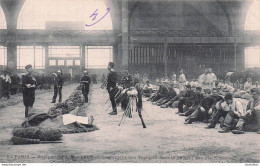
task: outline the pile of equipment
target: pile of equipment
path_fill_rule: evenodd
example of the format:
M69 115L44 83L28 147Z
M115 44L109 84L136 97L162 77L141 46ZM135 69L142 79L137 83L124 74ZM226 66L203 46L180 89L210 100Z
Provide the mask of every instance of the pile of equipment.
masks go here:
M21 126L15 127L13 130L13 136L11 140L15 145L22 144L28 144L51 143L61 143L62 138L62 134L67 134L87 132L98 130L96 126L92 124L93 120L94 120L92 116L86 118L86 112L88 105L86 102L85 104L80 90L76 89L70 96L69 98L62 103L58 103L53 107L49 109L48 113L36 113L40 111L33 109L29 110L29 118L28 116Z

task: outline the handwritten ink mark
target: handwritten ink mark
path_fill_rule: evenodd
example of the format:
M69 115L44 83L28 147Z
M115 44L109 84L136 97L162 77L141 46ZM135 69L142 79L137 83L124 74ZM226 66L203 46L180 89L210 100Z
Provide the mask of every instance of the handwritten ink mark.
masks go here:
M97 8L96 10L90 17L90 19L93 15L95 17L91 20L94 21L95 20L98 14L99 13L95 13L99 10Z
M92 26L96 24L100 21L110 12L110 8L105 9L107 10L106 14L97 21L91 24L87 24L85 25L89 27ZM93 17L95 17L91 20L94 21L99 13L97 12L98 10L97 8L94 13L90 16L90 18Z

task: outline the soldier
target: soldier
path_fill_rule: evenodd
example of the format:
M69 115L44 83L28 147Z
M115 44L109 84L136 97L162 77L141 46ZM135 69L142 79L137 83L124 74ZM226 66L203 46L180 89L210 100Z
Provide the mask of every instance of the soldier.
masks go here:
M114 68L114 64L113 62L109 62L108 65L107 70L108 68L109 72L107 82L107 88L109 95L112 106L113 111L108 114L112 115L117 115L117 111L115 97L117 90L116 88L117 74L113 68Z
M21 85L23 89L23 100L25 107L25 118L29 117L28 116L28 112L30 108L32 108L35 101L35 91L36 85L37 83L35 78L33 77L32 72L33 70L32 65L27 65L25 68L27 72L22 78L22 85Z
M244 134L244 132L245 128L250 129L254 126L255 126L256 124L258 129L257 134L260 134L260 92L259 88L255 88L251 89L252 98L248 103L246 110L246 112L244 116L240 116L238 122L235 127L237 128L234 130L232 130L232 133L237 134Z
M175 72L173 72L172 79L172 81L176 81L177 80L177 76L176 76Z
M55 75L54 78L54 93L53 98L51 103L55 103L56 101L57 95L59 95L59 101L61 104L62 98L62 94L63 78L62 71L60 70L58 70L56 75L56 73L53 75Z
M192 106L192 100L193 100L195 96L195 92L192 90L188 90L184 96L179 99L178 108L178 113L183 113L184 111L183 112L183 107L184 105L189 108L190 107Z
M180 101L181 99L181 98L185 97L187 93L191 91L191 87L189 83L188 85L184 86L186 87L186 89L182 91L181 90L179 94L174 97L168 102L160 106L162 108L166 108L173 105L176 101Z
M148 76L146 72L145 72L142 79L142 83L145 84L146 84L146 83L148 80Z
M214 107L216 103L220 101L224 101L223 97L217 94L218 92L218 91L215 87L212 91L212 94L209 96L207 96L201 100L200 105L200 107L187 118L185 122L187 122L184 124L190 124L195 121L203 121L204 123L208 123L209 119L209 110L213 107ZM208 95L207 93L206 95Z
M184 74L183 69L180 70L179 83L179 89L180 91L184 90L185 82L186 84L186 78Z
M91 80L88 74L87 69L84 69L84 75L81 79L82 91L83 97L84 95L85 102L88 102L89 86L91 82Z
M165 86L168 88L169 94L164 98L160 101L157 101L157 105L160 106L168 102L176 96L177 94L173 87L173 83L169 83Z
M196 110L200 107L200 103L201 101L204 97L205 96L201 93L202 89L201 87L196 87L194 97L190 99L190 103L193 104L189 107L187 107L185 103L185 111L183 113L179 113L180 116L188 116L190 115Z
M124 89L129 88L131 87L132 79L131 75L129 74L128 70L125 70L125 74L122 79L122 82L121 80Z
M253 85L251 89L256 88L260 88L259 82L257 80L254 85Z
M134 76L134 86L138 83L140 83L140 76L138 72L136 71L135 75Z
M159 86L159 89L155 95L155 97L151 97L151 100L153 104L154 104L158 103L156 102L164 98L169 94L169 90L168 87L167 87L165 82L161 82L163 83Z
M2 86L3 92L2 96L7 98L8 100L10 98L9 89L10 88L11 80L10 76L8 75L6 70L3 70L4 73L0 76L1 77L3 82Z
M150 97L152 93L153 89L153 87L150 83L148 79L146 82L146 83L143 88L143 95L146 97Z
M215 86L217 79L216 75L213 73L211 68L209 68L208 71L208 73L211 77L210 85L211 87L211 91L214 87L215 89Z
M244 90L249 92L253 85L252 84L252 79L251 78L247 78L247 82L244 83Z
M243 114L243 109L242 104L238 101L234 101L232 96L233 95L229 93L225 95L224 100L226 101L221 101L217 103L216 104L214 108L213 106L214 111L211 122L210 123L207 127L205 127L206 129L215 128L216 125L220 118L223 117L225 119L229 111L241 113Z

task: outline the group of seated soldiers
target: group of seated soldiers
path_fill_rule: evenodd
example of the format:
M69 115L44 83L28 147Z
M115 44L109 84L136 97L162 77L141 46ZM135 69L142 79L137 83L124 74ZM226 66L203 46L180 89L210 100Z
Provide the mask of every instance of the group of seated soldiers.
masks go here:
M144 88L144 96L149 97L148 101L151 101L154 105L158 105L162 108L170 107L174 108L178 108L177 114L181 116L186 116L185 124L190 124L197 121L201 122L208 123L206 129L215 128L216 124L220 121L220 126L222 130L218 131L221 133L231 132L235 134L242 134L246 131L256 131L260 135L260 91L258 87L252 87L248 92L251 97L245 109L239 100L233 99L233 94L234 90L229 86L224 84L223 87L216 86L216 88L211 89L203 89L194 81L186 85L185 89L181 91L177 94L176 92L178 89L174 88L174 84L170 82L163 81L159 83L159 90L152 94L153 90L148 81ZM223 90L227 93L220 93L220 91L223 92Z
M148 97L148 101L151 101L155 105L159 106L162 108L177 108L178 110L177 114L181 116L186 116L184 124L190 124L194 122L201 122L209 124L204 128L208 129L215 128L217 123L220 123L221 130L218 132L222 133L231 132L235 134L242 134L246 131L256 131L260 135L260 91L258 85L253 85L249 87L248 82L245 86L245 90L239 90L234 88L227 82L216 82L213 89L202 89L198 80L194 79L190 82L186 84L185 89L179 92L178 85L175 80L171 81L169 79L165 78L157 81L158 89L147 80L143 87L143 96ZM243 105L239 100L233 98L237 95L235 95L238 91L248 95L248 103ZM129 88L131 83L133 80L127 71L122 80L123 88ZM248 80L249 84L250 80Z

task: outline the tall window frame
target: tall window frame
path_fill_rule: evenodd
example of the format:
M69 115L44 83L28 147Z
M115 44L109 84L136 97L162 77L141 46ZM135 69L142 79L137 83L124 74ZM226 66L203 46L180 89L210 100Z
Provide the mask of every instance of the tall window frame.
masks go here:
M32 65L34 69L45 69L45 48L42 46L17 46L17 69L24 69L26 65L30 64Z
M245 68L260 68L260 46L255 46L257 47L249 47L245 48Z
M70 67L74 66L78 66L76 62L79 61L82 55L81 47L79 46L49 46L48 49L48 57L50 66L66 66Z
M85 49L85 67L88 68L100 69L104 69L107 67L108 63L113 61L113 46L86 46Z
M3 46L0 46L0 66L7 66L7 47Z

